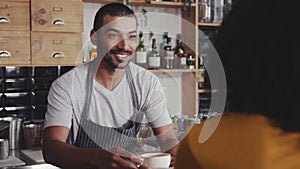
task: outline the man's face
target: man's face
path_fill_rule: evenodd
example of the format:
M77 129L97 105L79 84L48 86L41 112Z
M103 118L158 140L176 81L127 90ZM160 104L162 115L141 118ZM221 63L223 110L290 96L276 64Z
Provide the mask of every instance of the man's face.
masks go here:
M133 57L133 55L137 46L137 31L136 29L137 25L135 17L126 17L110 16L108 15L104 17L104 25L97 33L98 41L99 45L98 46L101 51L98 51L104 55L104 59L112 68L116 68L123 69L126 67Z

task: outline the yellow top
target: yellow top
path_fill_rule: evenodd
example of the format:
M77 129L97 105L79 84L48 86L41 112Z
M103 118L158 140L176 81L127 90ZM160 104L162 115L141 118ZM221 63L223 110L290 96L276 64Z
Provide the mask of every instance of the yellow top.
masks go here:
M198 141L201 130L203 127L204 123L194 126L180 144L177 155L175 169L300 169L300 133L287 133L278 128L274 127L268 119L260 115L230 114L225 114L222 118L217 128L211 137L205 142L201 144Z

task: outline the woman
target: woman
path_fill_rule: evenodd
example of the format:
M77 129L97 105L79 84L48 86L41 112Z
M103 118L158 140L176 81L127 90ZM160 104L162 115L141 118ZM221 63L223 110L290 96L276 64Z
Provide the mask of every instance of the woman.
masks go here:
M176 169L186 168L191 169L300 169L300 125L298 121L300 117L300 28L296 22L299 15L296 13L297 1L293 0L285 1L286 6L279 0L235 0L230 13L224 19L220 30L215 41L215 46L221 58L225 71L227 83L227 107L217 128L210 138L203 143L199 143L199 139L204 123L193 127L181 143L177 154Z

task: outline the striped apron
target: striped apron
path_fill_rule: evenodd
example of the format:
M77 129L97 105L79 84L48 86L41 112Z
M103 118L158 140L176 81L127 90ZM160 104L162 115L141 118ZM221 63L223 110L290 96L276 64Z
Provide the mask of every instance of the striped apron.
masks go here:
M137 146L137 142L136 135L138 131L140 126L140 122L142 122L143 114L139 112L139 106L136 92L136 88L133 82L132 77L131 71L129 66L127 66L126 71L126 76L129 86L131 94L132 102L135 111L133 117L127 121L128 122L121 127L117 128L102 126L91 121L86 119L88 115L93 87L93 82L94 78L93 71L93 65L90 65L88 69L87 81L87 93L84 106L83 111L78 129L77 136L74 145L78 147L85 148L103 149L107 150L111 150L115 148L122 148L130 152L135 152L135 147ZM90 79L92 83L88 83ZM91 62L92 64L96 62Z

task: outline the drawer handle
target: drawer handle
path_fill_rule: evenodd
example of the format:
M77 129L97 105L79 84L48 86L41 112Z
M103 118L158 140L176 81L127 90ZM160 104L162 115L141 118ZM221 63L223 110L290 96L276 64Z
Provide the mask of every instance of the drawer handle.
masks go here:
M0 51L0 58L6 58L11 57L11 56L10 52L6 51Z
M0 23L9 23L10 21L8 18L4 17L0 17Z
M56 19L54 20L53 20L52 24L55 25L64 25L64 21L61 19Z
M54 52L52 55L53 58L60 58L64 57L64 54L61 52Z
M0 9L8 9L8 4L0 4Z

